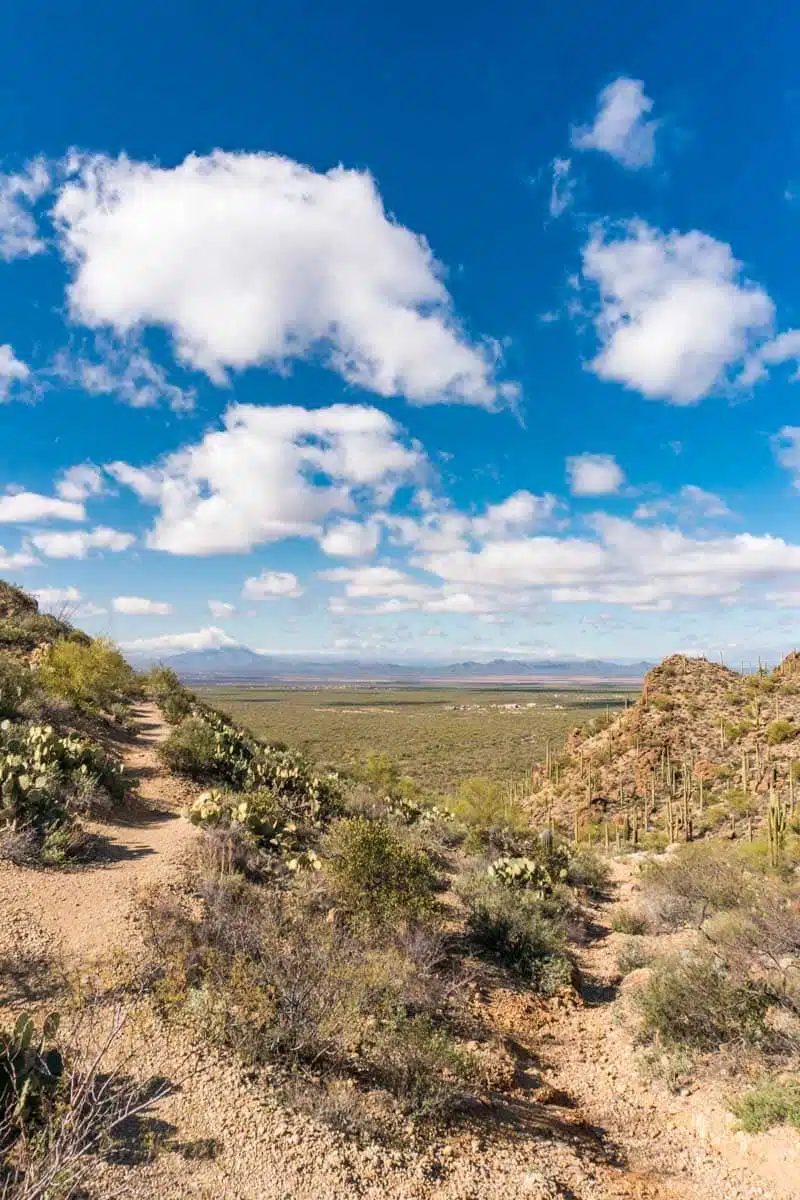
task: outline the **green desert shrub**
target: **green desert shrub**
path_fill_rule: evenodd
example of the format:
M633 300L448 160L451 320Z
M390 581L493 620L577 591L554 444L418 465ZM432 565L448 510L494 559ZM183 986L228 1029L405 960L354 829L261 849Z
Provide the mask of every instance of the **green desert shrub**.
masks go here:
M31 651L38 645L36 636L28 629L22 626L16 620L0 619L0 647L7 651Z
M648 933L648 921L644 914L632 907L620 905L613 911L611 921L612 929L617 932L629 935L640 936Z
M154 666L142 676L142 682L145 692L157 699L165 695L186 690L174 670L160 664Z
M767 740L770 745L774 745L782 743L796 736L797 732L797 728L791 721L783 719L778 719L770 723L767 727L766 732Z
M100 639L85 643L62 639L50 646L42 658L39 667L39 678L45 693L65 700L79 707L106 709L112 702L133 694L136 688L136 678L130 666L112 644Z
M39 613L35 609L18 612L13 615L0 618L0 648L15 652L30 653L43 644L53 643L58 640L68 640L83 644L89 644L91 640L84 632L75 629L67 622L48 614Z
M399 1012L391 1020L383 1024L370 1040L370 1053L376 1078L396 1099L403 1111L419 1119L447 1116L471 1094L475 1085L475 1066L465 1052L459 1048L452 1036L425 1013L410 1015Z
M643 870L641 909L657 927L668 930L687 925L697 926L716 913L731 910L746 902L753 886L742 858L723 843L710 842L687 845L668 858L651 860Z
M459 893L466 907L468 932L477 947L493 956L504 966L525 980L533 989L549 995L570 983L572 973L571 963L566 953L566 931L556 904L549 904L533 891L511 889L498 885L486 873L469 876L459 887Z
M140 678L144 693L156 700L166 720L171 724L177 724L185 718L191 715L198 706L197 700L193 693L184 687L177 675L172 669L164 666L156 666Z
M521 829L525 828L529 829L529 822L523 808L503 786L487 778L473 777L463 781L458 794L452 807L457 817L473 828L489 830L495 828Z
M177 725L192 713L193 705L191 695L183 691L166 692L159 698L158 703L162 713L167 722L173 725Z
M584 848L570 848L568 866L568 881L572 886L580 889L590 894L599 894L608 886L610 878L610 870L606 861L592 850Z
M768 1033L766 1018L771 998L762 983L734 974L716 956L706 952L687 952L663 959L656 965L646 983L636 994L636 1001L641 1013L645 1035L658 1036L664 1043L709 1051L725 1044L759 1045L767 1041Z
M25 702L35 695L37 689L35 676L27 664L8 654L0 653L0 720L13 717L19 713Z
M377 792L391 796L397 789L401 781L401 773L398 766L387 752L374 752L369 754L359 773L364 782Z
M217 745L214 731L208 723L198 716L189 716L181 721L158 746L158 754L165 766L171 771L201 781L213 778L216 773L217 761Z
M789 1124L800 1131L800 1078L793 1077L787 1079L771 1078L763 1082L733 1099L730 1104L731 1110L738 1120L740 1128L749 1133L760 1133L778 1124Z
M617 952L617 965L620 972L623 976L631 972L651 965L654 960L654 954L637 938L625 942Z
M448 802L448 807L457 821L462 822L467 831L467 846L478 852L485 851L496 855L523 856L536 847L538 838L523 807L507 788L488 778L472 777L463 781L456 797Z
M399 919L419 920L434 911L439 881L435 867L428 854L404 843L388 825L361 817L341 819L333 825L324 848L325 870L334 897L346 911L371 923L382 923Z

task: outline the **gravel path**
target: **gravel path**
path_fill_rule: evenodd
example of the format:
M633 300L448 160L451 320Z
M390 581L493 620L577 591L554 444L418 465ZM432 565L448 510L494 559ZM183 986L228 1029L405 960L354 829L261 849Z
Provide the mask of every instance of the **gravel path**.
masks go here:
M89 968L126 941L126 928L133 897L139 887L171 878L195 830L179 813L188 793L187 785L161 769L154 749L168 729L154 704L143 704L134 710L136 737L124 755L126 769L137 782L136 796L112 821L90 826L99 843L98 859L89 866L63 871L39 871L0 863L0 910L3 914L0 947L40 955L47 952L68 968Z
M553 1083L571 1093L589 1120L604 1129L612 1140L624 1147L628 1163L645 1173L656 1172L689 1195L717 1200L750 1200L759 1196L772 1200L800 1199L800 1135L785 1126L754 1137L735 1130L734 1121L725 1104L725 1082L700 1084L688 1077L676 1094L661 1081L650 1081L643 1075L633 1043L629 992L636 982L635 973L621 984L616 955L628 938L611 931L611 911L616 902L629 903L638 886L630 862L615 862L612 894L592 911L591 942L579 952L582 1000L572 1011L555 1007L538 1032ZM665 948L663 939L647 939L656 952Z

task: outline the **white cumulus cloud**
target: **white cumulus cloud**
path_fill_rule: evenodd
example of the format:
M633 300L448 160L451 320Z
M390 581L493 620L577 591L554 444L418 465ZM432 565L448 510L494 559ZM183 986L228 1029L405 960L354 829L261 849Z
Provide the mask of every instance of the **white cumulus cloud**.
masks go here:
M675 496L661 498L639 504L633 514L636 520L651 520L665 516L672 515L683 521L691 522L701 519L713 519L731 516L731 512L724 500L716 494L694 485L683 485Z
M92 550L105 550L113 552L121 552L128 549L135 541L134 535L103 526L99 526L89 531L45 532L33 534L29 539L34 548L47 557L57 559L85 559Z
M422 599L426 597L429 589L427 584L416 581L403 571L387 566L371 566L354 568L334 568L320 572L320 578L332 582L340 582L345 584L345 595L351 599L377 598L392 599Z
M659 611L720 601L728 602L768 582L800 576L800 546L770 535L692 536L668 526L646 527L635 522L600 514L593 519L595 538L537 536L488 542L478 549L428 553L418 564L451 588L491 589L499 600L505 594L509 608L515 596L526 590L559 603L604 603Z
M551 188L549 202L549 214L556 219L563 215L573 204L576 182L571 173L571 159L557 157L552 160L551 167Z
M524 490L519 490L502 502L488 505L483 514L470 519L469 530L470 535L478 538L485 537L499 537L526 532L548 521L554 514L558 506L556 498L551 494L536 495Z
M18 491L0 496L0 523L22 523L51 519L81 522L87 518L82 504L74 501L23 491Z
M577 149L605 152L626 168L635 169L652 166L655 156L655 136L659 125L658 121L646 119L653 107L653 101L645 94L643 81L621 76L602 90L598 98L598 108L593 125L572 129L572 145Z
M161 510L148 539L148 546L173 553L198 555L244 551L255 545L293 536L321 537L323 521L333 514L351 512L362 495L385 503L399 484L413 478L425 462L420 448L404 444L399 427L384 413L371 407L340 404L314 411L292 406L262 407L234 404L224 415L222 429L209 432L200 442L173 453L153 466L141 468L118 462L107 468L118 482L133 489L145 502L156 504Z
M601 378L617 381L647 396L678 405L691 405L727 382L731 371L748 357L754 344L770 330L774 314L773 302L761 288L742 277L741 267L728 245L698 231L665 234L641 221L627 223L620 236L609 236L605 228L597 228L583 250L583 278L596 293L595 326L602 347L588 367Z
M384 396L401 395L416 403L459 402L492 407L519 389L496 382L497 343L472 343L459 325L439 266L425 240L388 217L373 178L366 172L337 167L323 174L278 155L213 152L207 156L190 156L174 169L99 155L75 162L76 174L62 185L53 213L63 254L75 273L67 295L74 320L126 336L149 324L170 330L180 359L222 384L230 370L265 364L282 370L291 359L315 357L352 383Z
M792 473L794 487L800 489L800 426L790 426L786 425L771 439L776 458L780 465L784 467Z
M216 649L235 646L239 644L220 628L212 626L197 631L175 634L169 634L148 638L139 638L119 643L123 650L134 653L158 653L166 655L175 654L185 651Z
M106 483L102 471L91 463L84 463L72 467L65 470L56 484L56 491L59 497L64 500L79 503L93 496L100 495L106 490Z
M380 524L376 520L360 522L346 519L330 527L320 540L320 546L324 553L332 557L356 558L367 557L373 554L379 545L381 534Z
M571 493L576 496L583 497L606 495L617 493L625 481L624 473L612 455L584 453L580 455L569 457L566 461L567 472Z
M559 507L556 497L550 494L537 495L520 489L499 503L487 505L483 512L476 515L462 513L424 493L416 499L422 513L418 516L404 515L384 519L396 543L410 547L416 552L442 552L470 547L475 541L525 534L552 521Z
M134 408L145 408L163 404L177 412L190 412L195 406L195 393L170 382L164 369L153 361L145 349L136 344L117 345L98 337L96 344L97 355L94 359L81 354L74 355L67 351L60 352L53 363L52 372L61 382L93 395L112 396Z
M163 616L170 615L174 610L173 606L167 602L155 601L149 598L134 596L119 596L112 599L112 607L115 612L126 615L147 616L145 615Z
M791 383L800 381L800 330L793 329L781 333L758 348L749 356L744 365L739 381L743 386L749 386L765 379L768 375L768 367L792 361L796 367L790 379Z
M23 570L39 563L38 559L26 549L14 552L8 551L2 546L0 546L0 570L8 572L12 572L18 570Z
M41 610L61 610L77 604L81 601L81 592L73 586L63 588L45 588L32 590L32 594L38 602Z
M303 594L303 589L296 576L290 572L279 572L264 570L256 577L250 577L245 580L242 591L243 598L252 599L281 598L296 598Z

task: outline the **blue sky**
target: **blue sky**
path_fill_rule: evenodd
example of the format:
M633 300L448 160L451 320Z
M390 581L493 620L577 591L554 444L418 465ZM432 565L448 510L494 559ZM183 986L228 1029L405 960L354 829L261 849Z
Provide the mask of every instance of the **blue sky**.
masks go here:
M679 649L739 659L791 649L800 598L799 304L795 262L800 241L800 100L794 56L800 19L790 5L587 5L455 5L289 4L84 6L83 12L13 0L0 19L6 43L0 200L0 572L130 649L170 650L241 643L269 651L400 659L565 655L654 658Z

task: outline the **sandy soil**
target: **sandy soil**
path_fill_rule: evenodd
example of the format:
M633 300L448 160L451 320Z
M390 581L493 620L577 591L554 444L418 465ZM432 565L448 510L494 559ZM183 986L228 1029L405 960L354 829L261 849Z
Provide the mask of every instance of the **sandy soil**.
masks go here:
M111 822L90 826L99 843L97 859L89 865L66 871L47 871L24 869L0 862L0 910L3 914L0 947L4 939L17 948L36 941L38 953L46 950L68 967L87 967L107 956L108 951L125 943L132 898L139 887L171 879L195 830L179 813L187 798L187 784L160 769L154 748L168 729L155 706L145 703L135 710L136 735L124 756L126 768L137 784L137 795Z

